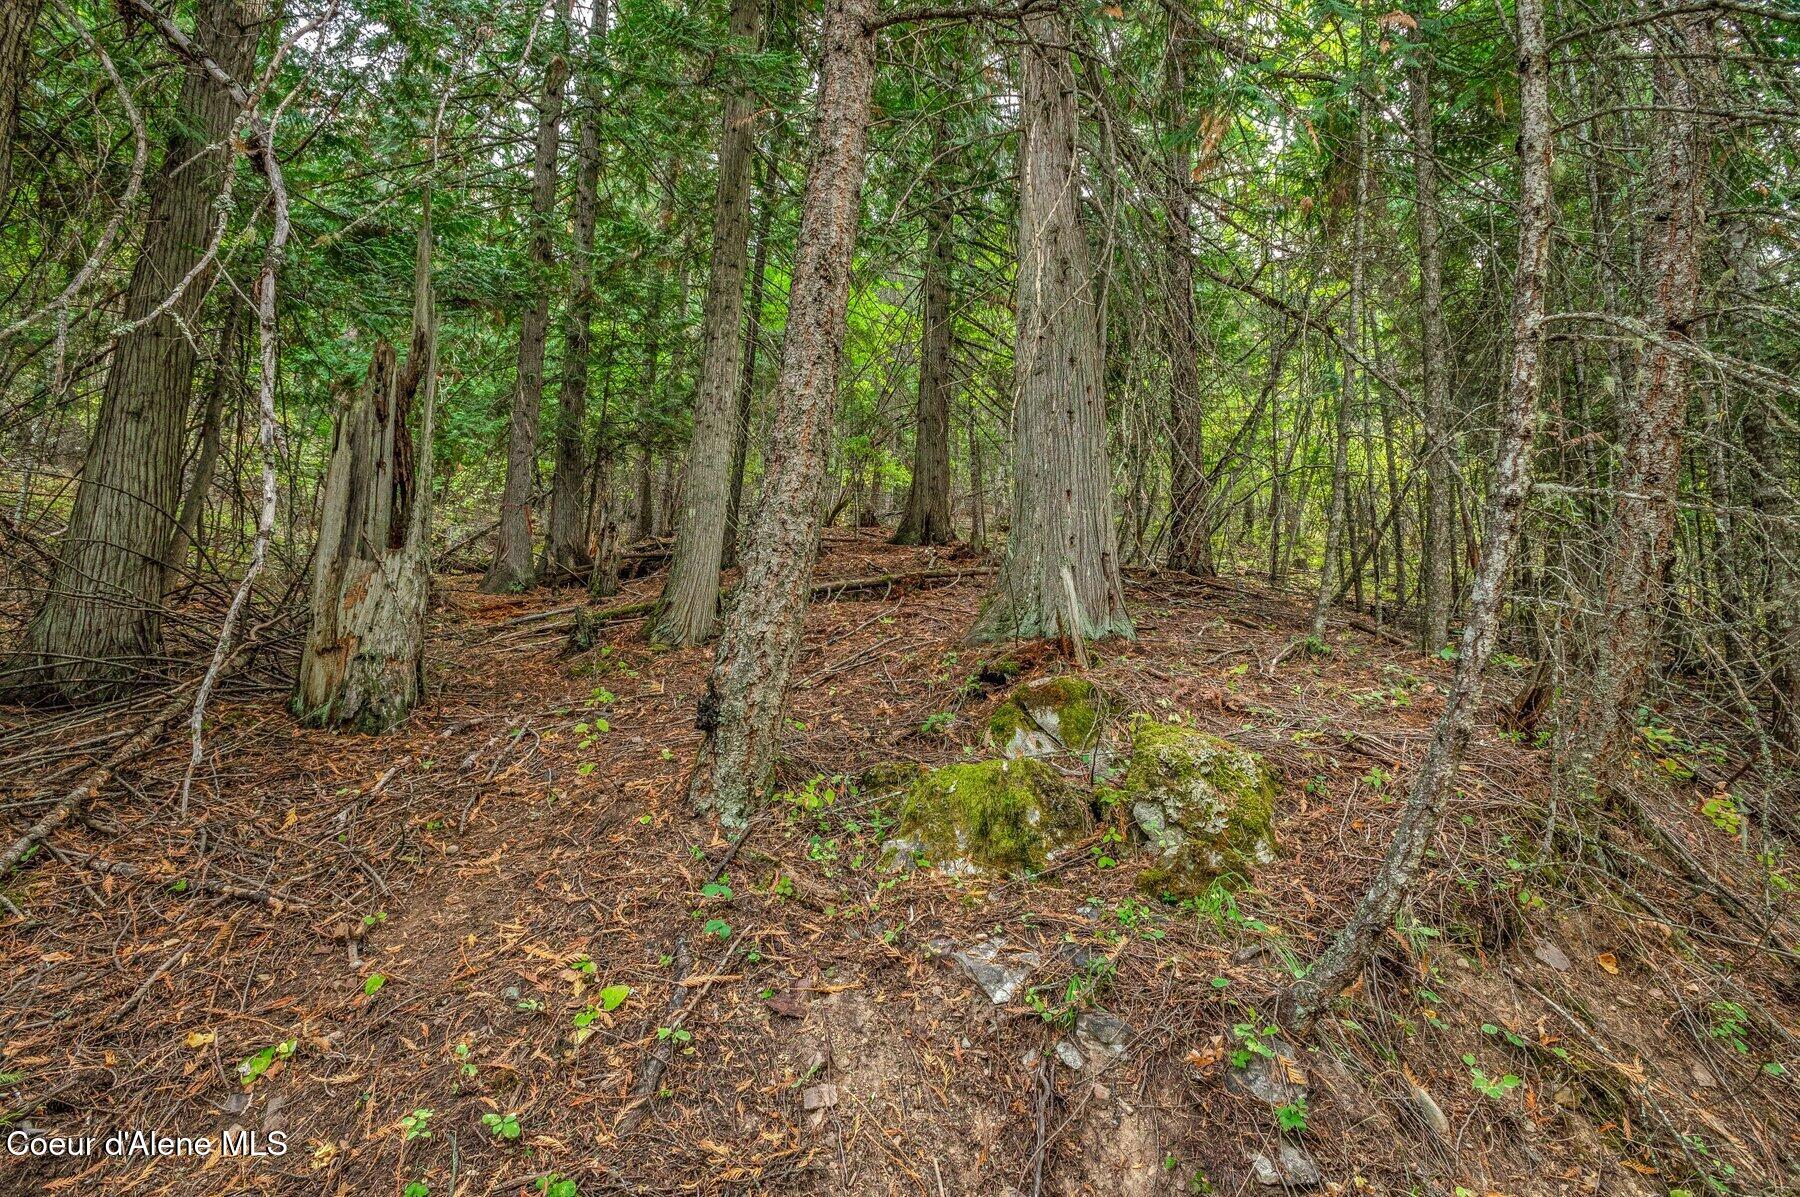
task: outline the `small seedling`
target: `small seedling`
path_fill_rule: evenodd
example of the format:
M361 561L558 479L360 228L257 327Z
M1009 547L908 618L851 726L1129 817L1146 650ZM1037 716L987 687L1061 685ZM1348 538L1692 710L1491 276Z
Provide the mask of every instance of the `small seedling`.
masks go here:
M507 1141L515 1141L520 1138L521 1130L516 1114L509 1113L504 1116L492 1112L482 1115L481 1123L495 1138Z
M431 1133L428 1124L434 1113L431 1108L418 1108L400 1118L398 1124L403 1134L403 1139L408 1142L418 1139L431 1138Z

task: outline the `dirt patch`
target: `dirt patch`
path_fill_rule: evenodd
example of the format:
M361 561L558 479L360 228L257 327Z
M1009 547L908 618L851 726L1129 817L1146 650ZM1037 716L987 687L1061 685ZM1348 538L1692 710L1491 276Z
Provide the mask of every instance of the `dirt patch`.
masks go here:
M1132 581L1138 644L1097 646L1093 676L1131 712L1176 716L1258 752L1278 773L1274 826L1285 853L1247 888L1163 906L1136 893L1124 813L1030 881L966 880L878 868L886 816L843 779L896 759L936 766L969 759L1007 686L1070 668L1040 646L1021 646L1003 686L982 680L992 653L962 644L986 577L859 592L814 605L795 679L777 798L736 845L684 809L683 789L708 651L652 651L629 622L607 626L594 650L566 658L561 634L519 619L575 602L574 593L488 598L462 578L444 586L434 616L430 702L391 735L375 738L300 730L284 710L278 667L251 674L219 705L189 819L175 816L182 744L131 773L6 891L32 918L0 927L0 1097L10 1129L215 1135L229 1127L288 1136L280 1158L0 1160L0 1191L201 1194L533 1193L550 1177L595 1193L1144 1194L1257 1191L1250 1158L1279 1154L1277 1112L1225 1088L1232 1055L1262 1033L1268 996L1339 922L1377 860L1449 678L1446 663L1340 628L1328 659L1282 653L1305 629L1305 604L1251 586L1159 576ZM1652 866L1613 860L1644 902L1622 905L1586 855L1550 868L1528 846L1547 821L1543 752L1487 733L1472 753L1425 888L1353 999L1300 1054L1311 1089L1290 1130L1336 1191L1543 1194L1775 1189L1795 1166L1790 1079L1794 991L1778 955ZM821 578L941 570L956 558L834 532ZM1037 963L1001 1005L943 949L998 935ZM19 821L67 757L46 753L8 776L5 818ZM1667 813L1708 854L1733 850L1672 793ZM283 895L272 905L202 891L204 877ZM81 867L87 857L138 866L134 878ZM652 597L647 577L609 603ZM1549 941L1568 968L1533 954Z

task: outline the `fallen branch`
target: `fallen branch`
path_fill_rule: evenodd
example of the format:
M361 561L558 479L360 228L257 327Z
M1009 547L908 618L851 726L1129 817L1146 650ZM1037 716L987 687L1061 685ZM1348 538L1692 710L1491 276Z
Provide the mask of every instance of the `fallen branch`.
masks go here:
M69 864L92 872L135 880L167 881L170 886L181 884L188 890L194 890L220 897L232 898L260 904L278 914L290 909L305 910L311 908L308 902L275 891L214 880L210 878L163 877L151 874L141 867L130 863L108 861L96 856L50 848L52 854Z
M586 627L638 618L650 613L656 605L656 599L599 609L589 613L585 604L570 604L521 615L495 624L494 628L510 628L542 623L546 625L532 634L547 634L572 629L579 623ZM897 587L935 581L952 581L994 574L993 566L902 572L853 578L818 581L811 587L809 597L815 600L831 601L849 594L889 587ZM724 593L728 595L736 587L727 587Z
M196 680L182 684L140 729L105 758L89 767L46 813L0 855L0 876L4 876L22 861L34 846L43 842L73 816L113 778L119 770L152 748L189 707L189 696L200 684ZM207 676L216 684L234 672L257 643L253 633Z

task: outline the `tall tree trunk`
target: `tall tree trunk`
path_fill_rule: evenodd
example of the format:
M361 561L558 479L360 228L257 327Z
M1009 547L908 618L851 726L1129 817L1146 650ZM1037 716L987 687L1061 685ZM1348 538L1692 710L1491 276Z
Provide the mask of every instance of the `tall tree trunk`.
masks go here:
M751 418L768 267L770 226L777 198L765 177L758 182L760 205L757 220L756 244L744 334L744 358L743 375L738 391L730 493L728 498L723 567L730 568L737 563L741 526L742 501L746 478ZM772 145L770 159L775 159L776 151Z
M702 355L675 542L667 577L657 607L645 625L650 640L675 646L699 644L712 634L717 614L732 476L739 389L742 385L744 291L750 210L750 178L756 105L755 93L741 83L726 99L723 110L710 274L703 308ZM762 0L731 0L729 36L744 52L755 51Z
M816 554L830 437L836 406L852 262L859 221L875 61L875 35L869 28L874 0L826 0L812 151L802 209L765 478L743 561L743 581L726 621L697 721L707 735L694 774L694 799L717 810L722 823L741 824L764 792L773 767L789 673L799 645Z
M545 552L546 574L551 578L577 578L590 567L585 447L592 318L595 304L593 269L601 154L597 120L597 51L606 37L607 3L601 0L595 6L581 81L576 89L579 123L569 293L564 315L564 352L558 402L556 453Z
M1080 220L1081 184L1076 156L1078 99L1067 18L1055 11L1026 17L1019 159L1021 182L1015 375L1019 385L1014 414L1014 508L1002 568L970 635L974 639L1131 636L1116 552L1100 348L1088 242Z
M1327 615L1338 594L1339 556L1349 534L1349 475L1348 452L1358 386L1357 364L1348 352L1342 352L1338 406L1335 415L1331 483L1319 587L1311 616L1310 635L1314 643L1324 645ZM1366 220L1366 209L1370 192L1369 129L1368 103L1363 82L1359 80L1356 93L1355 182L1352 217L1348 309L1344 338L1349 345L1361 344Z
M211 270L200 270L165 313L146 320L202 262L215 219L213 206L231 162L230 136L240 111L228 92L196 65L187 67L159 174L153 182L144 240L126 293L125 320L145 322L118 338L62 549L47 597L27 630L21 652L10 668L10 684L49 689L66 700L104 696L158 662L165 554L170 547L183 478L183 442L197 356L187 332L199 321ZM262 10L261 0L201 0L192 40L235 80L250 77Z
M1425 521L1421 554L1422 615L1421 648L1433 652L1447 644L1453 595L1449 578L1454 541L1450 507L1454 484L1453 441L1442 290L1442 255L1434 129L1434 110L1431 95L1430 29L1425 22L1435 17L1435 4L1424 6L1408 77L1416 185L1415 203L1420 274L1421 368L1425 407Z
M1747 397L1742 421L1744 457L1748 464L1748 494L1761 561L1766 562L1757 579L1758 604L1763 613L1761 656L1766 660L1770 694L1769 726L1773 737L1791 758L1800 761L1800 514L1789 481L1800 474L1800 438L1777 431L1768 415L1772 396L1755 389ZM1762 305L1760 270L1761 246L1748 221L1738 220L1730 227L1730 262L1735 302L1744 305ZM1746 332L1741 352L1746 360L1764 364L1760 343L1767 334ZM1742 322L1746 331L1758 327L1755 319Z
M1713 40L1710 14L1683 14L1671 17L1662 33L1675 43L1676 53L1659 53L1652 68L1654 112L1645 186L1655 205L1648 224L1644 272L1646 303L1644 322L1655 336L1641 347L1632 394L1620 407L1620 450L1611 538L1593 621L1595 652L1592 676L1574 714L1566 768L1578 794L1599 786L1618 762L1613 758L1626 745L1658 651L1666 562L1673 550L1684 429L1690 392L1691 364L1677 346L1696 337L1704 238L1710 115Z
M32 43L42 0L8 0L0 9L0 213L4 213L11 191L15 139L22 106L33 64Z
M634 543L651 539L655 531L655 498L652 451L646 443L639 446L636 476L633 534Z
M987 548L986 503L986 491L976 406L971 402L966 426L969 458L971 505L969 547L978 552L985 552Z
M199 443L192 474L183 497L171 543L163 558L165 573L162 591L167 596L192 561L198 561L199 530L207 496L210 491L221 449L223 412L227 396L241 380L238 335L240 329L237 304L228 299L223 306L222 321L199 436Z
M430 192L426 192L418 240L412 341L403 370L386 340L376 343L366 381L338 417L321 498L319 542L313 557L310 628L303 650L292 708L307 723L376 732L386 730L408 714L422 696L424 631L430 587L431 500L437 336L431 284L432 237ZM418 410L416 436L410 425L415 404Z
M570 74L567 59L559 53L546 65L538 107L539 118L533 166L530 255L534 279L530 302L520 321L517 376L512 399L506 469L495 558L481 586L488 593L514 592L528 588L536 581L532 542L531 507L537 479L537 446L542 398L545 347L549 318L549 275L553 264L558 152L564 87ZM559 0L559 28L567 27L569 0Z
M926 248L922 286L922 338L918 386L913 471L900 523L892 539L895 544L946 544L954 539L950 494L949 414L954 328L951 306L951 277L954 264L953 217L950 180L947 176L947 161L951 151L945 119L941 115L933 121L931 186L933 190L926 212Z
M1211 549L1210 500L1204 454L1204 433L1197 329L1195 324L1192 201L1189 190L1192 161L1189 137L1182 135L1186 67L1191 59L1194 42L1176 8L1172 7L1163 103L1170 142L1166 167L1165 223L1170 384L1169 404L1170 510L1168 564L1170 569L1206 576L1214 572Z
M1485 544L1473 588L1454 682L1427 753L1414 777L1397 829L1375 877L1344 928L1286 995L1284 1002L1291 1026L1304 1033L1331 1001L1358 977L1415 883L1475 727L1483 689L1483 675L1496 642L1507 578L1530 490L1533 435L1541 391L1541 361L1546 282L1553 215L1551 191L1552 149L1542 0L1516 0L1520 79L1520 240L1511 318L1512 359L1502 400Z

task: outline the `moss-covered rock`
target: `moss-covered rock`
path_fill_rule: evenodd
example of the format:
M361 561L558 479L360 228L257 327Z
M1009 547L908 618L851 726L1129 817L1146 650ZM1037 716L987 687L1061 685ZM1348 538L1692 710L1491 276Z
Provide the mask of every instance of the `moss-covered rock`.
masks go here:
M986 732L990 744L1008 758L1045 757L1060 751L1079 753L1091 749L1110 706L1105 692L1088 680L1071 676L1061 676L1019 687L994 711Z
M918 857L949 874L1001 873L1011 875L1042 871L1055 851L1081 838L1089 828L1091 814L1083 797L1066 785L1054 769L1036 760L992 760L944 766L921 775L900 802L896 834L884 847L883 863L896 868Z
M929 770L923 765L910 761L891 761L877 764L857 775L854 781L854 789L859 796L880 802L894 797L910 789Z
M1155 862L1138 876L1138 887L1149 895L1187 897L1203 892L1215 879L1247 881L1256 866L1274 861L1277 847L1271 825L1277 784L1259 757L1219 737L1183 726L1141 718L1134 727L1132 750L1123 788L1137 826L1156 854Z

